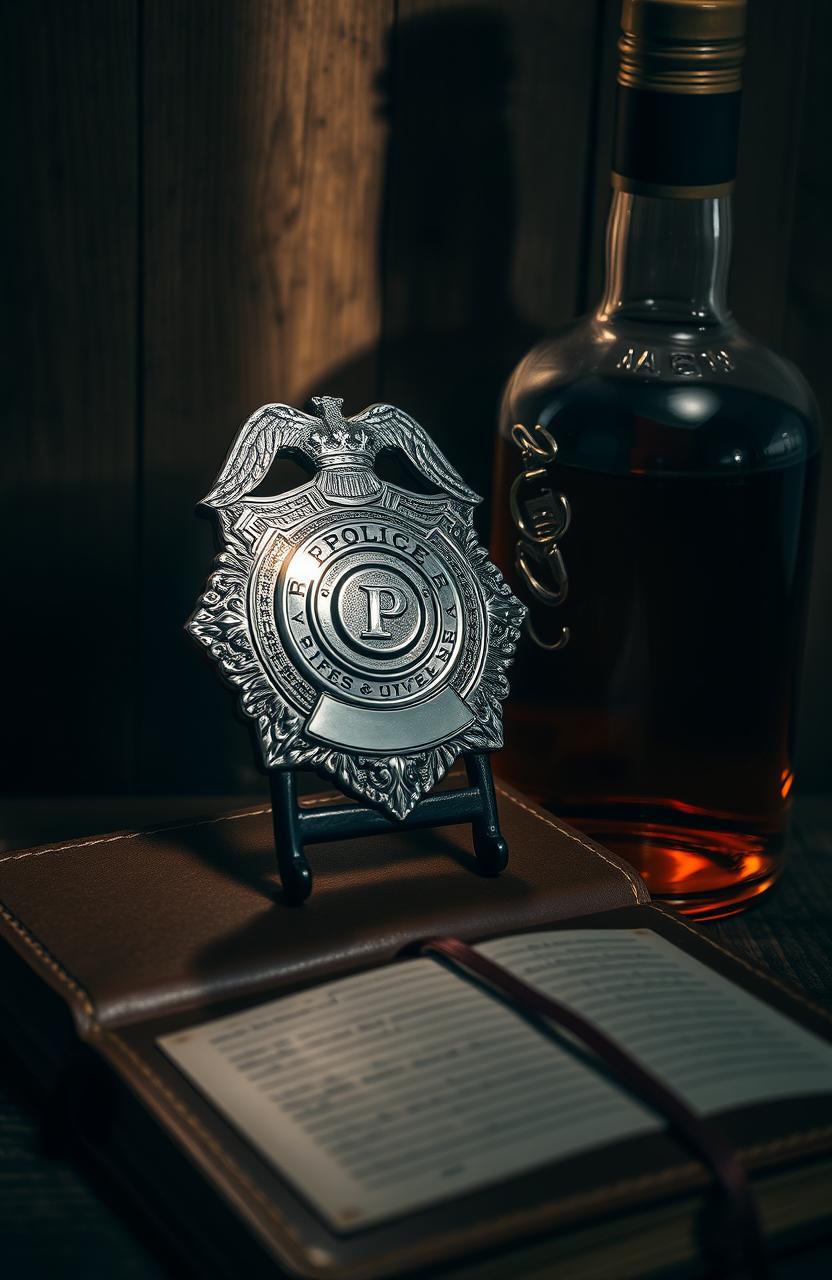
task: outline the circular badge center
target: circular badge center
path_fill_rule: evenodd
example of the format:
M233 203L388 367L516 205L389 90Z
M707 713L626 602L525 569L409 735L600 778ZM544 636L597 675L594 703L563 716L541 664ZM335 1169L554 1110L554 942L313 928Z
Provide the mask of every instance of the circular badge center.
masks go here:
M461 655L464 638L460 590L451 567L441 549L413 531L369 520L360 524L343 523L305 538L284 563L277 587L275 614L286 645L309 680L332 697L367 704L393 705L421 701L448 683Z
M310 631L328 657L336 658L354 675L376 674L380 677L404 675L423 662L436 647L441 611L436 586L422 564L406 564L398 549L373 548L372 554L349 545L336 551L311 586L307 611Z
M422 594L430 598L429 588L410 580L401 571L379 564L355 567L343 574L333 589L331 615L336 627L348 644L360 652L375 656L382 654L390 656L405 654L425 629L425 611Z

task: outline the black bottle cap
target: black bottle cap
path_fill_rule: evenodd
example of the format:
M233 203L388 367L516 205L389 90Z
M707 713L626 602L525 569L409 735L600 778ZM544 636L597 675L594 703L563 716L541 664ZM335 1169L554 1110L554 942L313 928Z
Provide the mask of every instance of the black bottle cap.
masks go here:
M746 0L623 0L619 47L618 108L612 185L640 194L681 198L698 198L723 194L731 189L735 173L746 7Z

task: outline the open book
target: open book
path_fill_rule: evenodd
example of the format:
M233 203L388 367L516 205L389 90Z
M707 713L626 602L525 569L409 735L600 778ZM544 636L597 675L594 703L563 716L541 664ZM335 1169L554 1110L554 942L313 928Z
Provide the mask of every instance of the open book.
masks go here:
M568 1157L664 1127L661 1118L630 1097L566 1036L548 1037L508 1005L431 958L420 958L319 986L159 1039L163 1050L252 1143L292 1181L336 1230L356 1230ZM507 969L590 1017L705 1115L756 1103L832 1092L832 1046L646 929L537 932L498 939L475 948Z
M501 825L511 850L508 868L497 880L476 875L467 828L406 831L315 848L316 894L302 909L290 909L277 896L271 814L265 808L146 831L114 833L4 854L0 861L0 1033L46 1086L69 1100L93 1156L133 1191L186 1255L189 1273L340 1280L387 1280L429 1272L433 1280L513 1280L562 1274L578 1280L694 1274L714 1186L712 1173L656 1112L640 1104L569 1037L535 1022L417 945L434 937L456 938L589 1017L716 1122L751 1174L768 1237L780 1248L818 1232L832 1198L832 1059L828 1018L650 904L645 887L623 861L500 784Z

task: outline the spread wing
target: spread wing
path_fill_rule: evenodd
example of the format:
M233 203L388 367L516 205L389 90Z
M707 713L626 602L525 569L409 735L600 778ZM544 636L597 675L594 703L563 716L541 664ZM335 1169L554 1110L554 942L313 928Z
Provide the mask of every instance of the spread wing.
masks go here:
M415 468L428 480L453 497L475 505L482 499L470 488L420 425L404 411L388 404L375 404L349 420L350 424L360 425L371 433L377 448L396 447L401 449Z
M265 476L279 451L289 449L304 450L312 429L320 426L320 420L284 404L267 404L254 412L240 428L212 489L202 501L205 506L224 507L238 500L253 489Z

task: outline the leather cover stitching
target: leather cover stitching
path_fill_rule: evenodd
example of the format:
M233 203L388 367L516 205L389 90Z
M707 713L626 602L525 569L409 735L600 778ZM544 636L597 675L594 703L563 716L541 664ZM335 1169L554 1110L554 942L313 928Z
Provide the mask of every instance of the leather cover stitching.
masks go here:
M283 1236L302 1246L303 1241L289 1221L210 1133L182 1099L178 1098L117 1032L105 1031L96 1020L92 1003L87 993L62 967L47 950L3 905L0 915L19 937L57 977L88 1016L90 1034L111 1041L128 1058L178 1116L184 1119L208 1151L217 1157L241 1190L253 1195ZM652 1174L621 1180L529 1210L520 1210L499 1220L501 1231L548 1220L554 1208L561 1214L587 1209L616 1197L671 1187L692 1177L699 1167L692 1161ZM755 1161L801 1150L832 1138L832 1126L824 1126L813 1130L797 1131L781 1138L740 1149L739 1154L748 1161ZM449 1245L466 1242L473 1234L467 1230L443 1235L442 1240ZM411 1250L396 1250L373 1260L377 1263L407 1255ZM716 944L712 944L732 959L737 959ZM754 967L746 964L746 968L755 973ZM695 931L684 926L698 938Z

